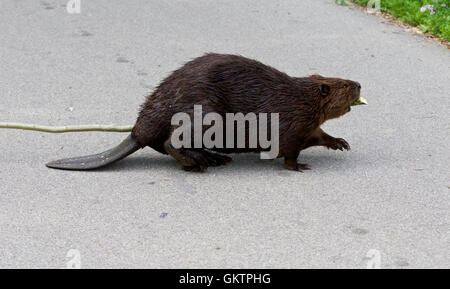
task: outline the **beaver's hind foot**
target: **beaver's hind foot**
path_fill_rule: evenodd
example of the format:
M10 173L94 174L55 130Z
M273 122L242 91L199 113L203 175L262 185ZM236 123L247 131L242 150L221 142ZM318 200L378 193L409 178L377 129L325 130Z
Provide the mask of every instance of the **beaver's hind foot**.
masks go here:
M179 162L184 170L189 171L203 172L210 166L218 166L225 165L232 160L230 157L216 153L203 149L186 149L182 148L178 149L173 147L169 138L169 140L165 142L164 147L167 153L169 154Z

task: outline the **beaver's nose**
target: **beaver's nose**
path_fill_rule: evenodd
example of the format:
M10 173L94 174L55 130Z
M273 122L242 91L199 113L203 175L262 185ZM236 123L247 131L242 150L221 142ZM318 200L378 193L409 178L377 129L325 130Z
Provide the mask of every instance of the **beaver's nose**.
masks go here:
M359 89L361 89L361 84L358 82L356 82L358 90Z

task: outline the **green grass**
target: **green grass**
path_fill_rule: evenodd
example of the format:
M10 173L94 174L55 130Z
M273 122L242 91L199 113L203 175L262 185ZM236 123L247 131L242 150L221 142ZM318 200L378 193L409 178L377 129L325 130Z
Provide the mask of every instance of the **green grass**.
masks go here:
M450 0L381 0L381 9L384 11L389 13L401 21L417 27L424 32L428 32L450 41ZM425 12L421 12L420 8L428 4L433 5L435 14L430 15L431 10L426 10ZM370 1L368 0L352 0L350 1L358 4L365 5ZM445 3L445 6L440 6Z

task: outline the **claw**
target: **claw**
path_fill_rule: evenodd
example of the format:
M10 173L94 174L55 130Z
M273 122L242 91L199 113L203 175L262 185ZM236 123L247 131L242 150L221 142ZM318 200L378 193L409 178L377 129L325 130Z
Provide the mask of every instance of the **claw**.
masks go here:
M284 165L286 169L301 172L303 172L303 170L311 170L311 167L307 164L300 163L296 163L295 165L286 164Z
M302 163L298 163L297 165L299 169L304 170L311 170L311 166L307 164Z
M337 150L343 151L343 149L350 150L350 144L349 146L348 142L341 138L335 138L333 142L327 147L335 150L339 149Z

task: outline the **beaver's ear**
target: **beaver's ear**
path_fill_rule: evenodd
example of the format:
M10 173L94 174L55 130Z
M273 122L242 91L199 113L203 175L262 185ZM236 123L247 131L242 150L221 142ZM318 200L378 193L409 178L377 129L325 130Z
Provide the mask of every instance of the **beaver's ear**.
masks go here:
M320 92L323 97L328 96L330 92L330 86L326 84L320 84Z
M324 77L318 74L313 74L315 75L310 75L309 78L318 79L323 79Z

